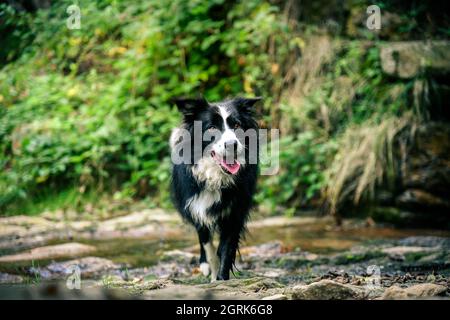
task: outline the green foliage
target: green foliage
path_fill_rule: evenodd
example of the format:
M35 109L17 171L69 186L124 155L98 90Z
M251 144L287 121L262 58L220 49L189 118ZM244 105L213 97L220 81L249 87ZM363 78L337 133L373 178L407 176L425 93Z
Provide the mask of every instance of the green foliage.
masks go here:
M168 141L170 130L179 123L179 114L167 101L175 96L204 94L208 99L214 100L247 92L268 96L274 83L268 66L288 54L289 46L274 54L266 53L269 40L280 46L288 37L289 27L277 18L277 8L264 1L248 1L232 5L221 0L207 2L178 0L168 2L153 0L138 4L132 1L106 1L79 1L82 15L80 30L69 30L65 25L67 14L65 10L72 2L64 1L53 4L49 10L40 10L33 14L23 14L15 26L22 37L33 38L32 42L17 60L4 66L0 74L0 168L0 208L9 210L17 204L26 203L51 189L59 190L71 185L82 193L92 189L100 192L120 190L123 196L141 197L150 196L160 205L167 205L170 164ZM2 6L2 14L11 16L8 23L18 15L9 7ZM25 34L21 32L22 21L27 21Z
M361 124L370 119L380 121L387 115L394 116L400 115L407 110L407 94L411 84L405 84L401 82L394 83L383 75L380 64L379 49L374 43L369 45L356 41L344 42L329 55L333 56L330 60L320 66L321 70L314 86L305 96L302 108L299 114L299 123L303 126L308 124L308 129L320 132L325 128L327 134L333 135L340 133L352 124Z
M264 104L257 109L262 127L281 128L280 171L277 175L262 177L256 200L271 209L289 207L286 214L293 214L299 208L319 205L329 181L325 173L331 166L346 130L369 123L377 125L386 118L400 116L408 110L408 97L412 84L389 79L382 74L377 43L336 37L333 41L319 26L299 26L300 22L288 17L287 11L268 0L226 1L175 0L171 1L150 0L139 2L128 0L75 1L81 7L81 30L69 30L66 26L67 8L74 1L65 0L52 3L51 8L30 13L19 13L7 5L0 5L0 33L6 34L0 54L0 214L33 212L53 206L47 199L54 196L56 205L66 206L71 202L83 203L82 198L104 192L114 192L115 197L128 199L150 197L153 205L169 206L170 161L168 141L171 129L179 123L180 115L169 102L172 97L203 95L212 101L238 95L264 96ZM423 15L423 9L418 8L418 16Z
M0 33L2 36L2 50L0 50L0 64L14 60L18 56L22 53L33 39L33 34L30 29L31 17L25 13L14 10L12 7L4 3L0 3Z
M323 173L329 161L335 150L335 143L332 141L325 141L316 135L311 131L307 131L294 136L287 136L280 141L280 162L282 166L278 174L261 178L261 187L256 199L259 202L273 209L277 205L289 203L292 207L284 212L289 215L293 215L296 209L300 207L304 207L319 199L321 190L324 186L325 182Z
M378 170L365 158L372 150L359 151L359 140L347 138L360 127L364 128L369 125L383 132L386 119L393 119L391 123L396 123L395 118L407 112L409 83L393 82L385 77L381 70L378 46L363 44L357 41L348 42L344 41L324 55L328 57L314 69L302 70L310 77L304 86L310 86L309 91L303 93L301 106L295 107L296 100L287 100L286 104L281 106L282 110L289 118L290 129L286 131L280 145L281 149L280 157L281 169L278 175L261 178L262 186L256 200L273 210L284 204L289 204L289 209L282 208L285 214L292 215L300 208L311 207L320 207L325 198L333 208L337 201L334 192L341 193L340 186L336 178L337 174L349 174L346 183L361 181L361 186L357 190L357 198L366 190L366 174L362 177L362 171L374 170ZM308 57L310 49L317 55L317 46L313 43L302 52ZM375 135L375 131L365 130L363 136L369 138ZM327 174L331 170L336 170L336 176ZM361 163L366 170L355 169ZM386 171L390 170L391 166L383 165ZM355 187L350 194L354 195ZM322 41L320 38L312 41Z

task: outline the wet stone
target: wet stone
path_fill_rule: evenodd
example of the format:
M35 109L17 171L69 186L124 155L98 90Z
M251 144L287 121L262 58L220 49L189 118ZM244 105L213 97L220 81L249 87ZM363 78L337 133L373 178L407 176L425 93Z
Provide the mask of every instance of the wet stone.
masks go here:
M21 283L24 281L23 277L17 275L0 272L0 284L14 284Z
M337 300L356 299L360 299L364 296L364 292L361 288L351 285L343 284L335 281L329 280L321 280L321 281L313 283L309 285L302 285L296 286L292 289L293 291L292 295L294 299L309 300Z
M422 283L424 284L419 284L411 286L412 287L402 288L397 285L392 286L386 290L381 298L384 299L400 299L423 298L427 298L434 297L446 294L447 289L445 286L429 283Z
M93 246L77 243L66 243L62 244L49 246L40 247L29 250L12 255L0 256L0 262L9 262L28 261L32 261L65 257L74 257L79 256L93 252L96 250Z

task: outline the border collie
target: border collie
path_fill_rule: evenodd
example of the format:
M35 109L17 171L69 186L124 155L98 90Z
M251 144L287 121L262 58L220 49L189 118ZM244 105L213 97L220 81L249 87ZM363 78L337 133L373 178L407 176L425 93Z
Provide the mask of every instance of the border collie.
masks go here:
M211 103L200 97L200 99L179 99L173 100L184 117L181 126L173 130L170 140L173 162L174 154L182 156L183 161L173 164L172 179L172 199L178 211L185 220L194 226L197 231L200 244L200 270L206 276L211 275L211 281L220 280L228 280L233 267L240 240L243 235L255 192L258 168L257 132L258 127L253 115L253 105L261 98L237 98L221 102ZM219 245L217 251L212 241L216 231L219 235ZM252 140L247 132L252 132L257 138ZM195 139L198 134L201 140Z

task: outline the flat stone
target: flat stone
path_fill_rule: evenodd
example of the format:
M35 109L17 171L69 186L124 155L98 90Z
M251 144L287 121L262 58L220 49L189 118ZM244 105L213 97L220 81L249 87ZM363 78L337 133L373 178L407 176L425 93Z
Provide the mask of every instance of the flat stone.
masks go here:
M250 221L247 225L249 229L253 229L269 227L284 227L298 225L304 225L308 224L317 223L318 219L314 217L294 217L279 216L275 217L271 217L253 221ZM321 221L326 222L332 221L327 217L325 218L321 218Z
M408 189L401 194L396 198L396 202L399 206L413 208L419 206L423 208L431 208L443 210L447 210L450 209L450 202L442 198L420 189Z
M391 255L402 255L410 253L427 252L431 251L433 249L428 247L408 246L396 246L394 247L390 247L381 249L382 252Z
M173 262L161 262L157 264L148 268L146 274L154 276L160 278L171 278L183 276L189 276L192 274L192 270L191 266L179 263Z
M79 268L81 277L90 277L101 274L110 270L115 270L121 267L110 260L104 258L94 257L83 257L85 258L78 259L62 262L54 262L48 265L46 268L48 271L55 275L59 274L65 276L73 273L74 267Z
M254 271L255 274L263 276L269 278L277 278L286 275L288 271L284 269L278 268L266 268L260 267L262 268L255 268Z
M54 224L47 220L43 218L39 217L27 216L20 215L18 216L6 217L0 218L0 239L5 238L15 238L23 236L29 234L34 234L44 232L52 228Z
M232 295L234 294L256 298L261 298L264 296L280 293L279 291L284 289L286 287L274 279L259 277L250 277L252 278L240 279L232 279L225 281L216 281L211 283L198 285L198 287L209 290L212 292L221 294L228 293Z
M277 294L273 295L262 298L262 300L288 300L288 297L286 295L282 294Z
M390 42L381 46L380 56L382 69L386 74L406 79L415 77L424 69L440 74L444 74L450 71L450 41L408 41L406 42Z
M23 282L23 278L21 276L5 273L0 272L0 284L12 284L21 283Z
M203 300L226 299L243 299L247 298L238 294L231 296L229 294L217 292L212 292L209 290L205 290L194 286L182 285L173 285L168 287L157 290L150 290L142 294L142 298L152 300L177 300L181 299L186 300Z
M260 245L254 246L250 246L244 247L240 249L241 254L251 256L266 257L270 257L278 255L284 251L283 245L281 241L272 241L274 242L265 243Z
M81 285L81 290L72 290L67 287L65 281L54 283L46 283L30 286L0 286L0 296L2 299L21 300L102 300L135 299L138 298L127 291L119 288L110 289L112 288L96 287L85 287L83 281Z
M179 222L178 216L174 214L167 214L164 210L160 209L151 209L134 212L128 215L110 219L100 223L96 231L100 233L104 232L117 231L117 230L124 231L128 230L130 228L144 225L150 223L174 223Z
M52 259L66 257L74 257L83 255L94 252L96 250L93 246L77 243L68 243L56 245L40 247L36 248L16 254L4 256L0 257L0 262L11 262L26 261L37 260Z
M37 217L22 216L6 217L0 217L0 249L15 248L13 249L41 246L50 241L56 239L70 239L74 238L93 239L130 238L152 237L156 238L167 237L180 237L182 223L179 215L159 209L144 209L146 210L136 211L124 216L117 217L102 221L70 220L65 217L61 219L54 219L49 211L45 215ZM63 214L57 213L56 216Z
M308 285L299 285L292 288L292 295L293 299L308 300L336 300L357 299L361 299L363 294L363 289L356 287L356 286L339 283L331 280L320 280L322 281L315 282Z
M136 278L131 281L125 281L121 278L116 276L105 276L98 284L98 286L104 287L125 289L129 292L136 295L141 295L147 291L154 290L160 290L169 286L173 286L174 285L172 281L165 279L160 279L149 281L143 281L143 279Z
M402 288L396 285L393 286L387 289L382 296L381 299L385 299L389 300L396 299L401 299L422 298L433 297L445 294L447 288L444 286L431 283L422 283L424 284L419 284L406 288Z
M167 261L171 261L186 264L191 264L195 262L196 262L197 258L194 254L189 252L178 250L172 250L164 253L163 257L162 255L162 260Z
M413 237L409 237L399 240L398 243L403 246L412 246L433 247L439 247L450 248L450 238L433 236L411 236Z

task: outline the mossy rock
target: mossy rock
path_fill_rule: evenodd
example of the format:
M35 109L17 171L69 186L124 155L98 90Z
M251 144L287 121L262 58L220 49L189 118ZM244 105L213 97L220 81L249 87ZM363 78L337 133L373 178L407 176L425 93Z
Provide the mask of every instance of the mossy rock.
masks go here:
M368 261L374 259L382 258L386 256L386 254L378 250L373 250L375 251L369 251L358 253L354 253L350 252L339 255L334 258L332 262L337 265L343 265L362 262L364 261Z
M225 281L218 281L203 285L199 286L206 289L219 289L227 291L239 289L237 290L244 292L256 292L263 291L269 289L280 288L284 288L284 285L273 279L261 277L252 277L254 278L240 279L233 279Z

